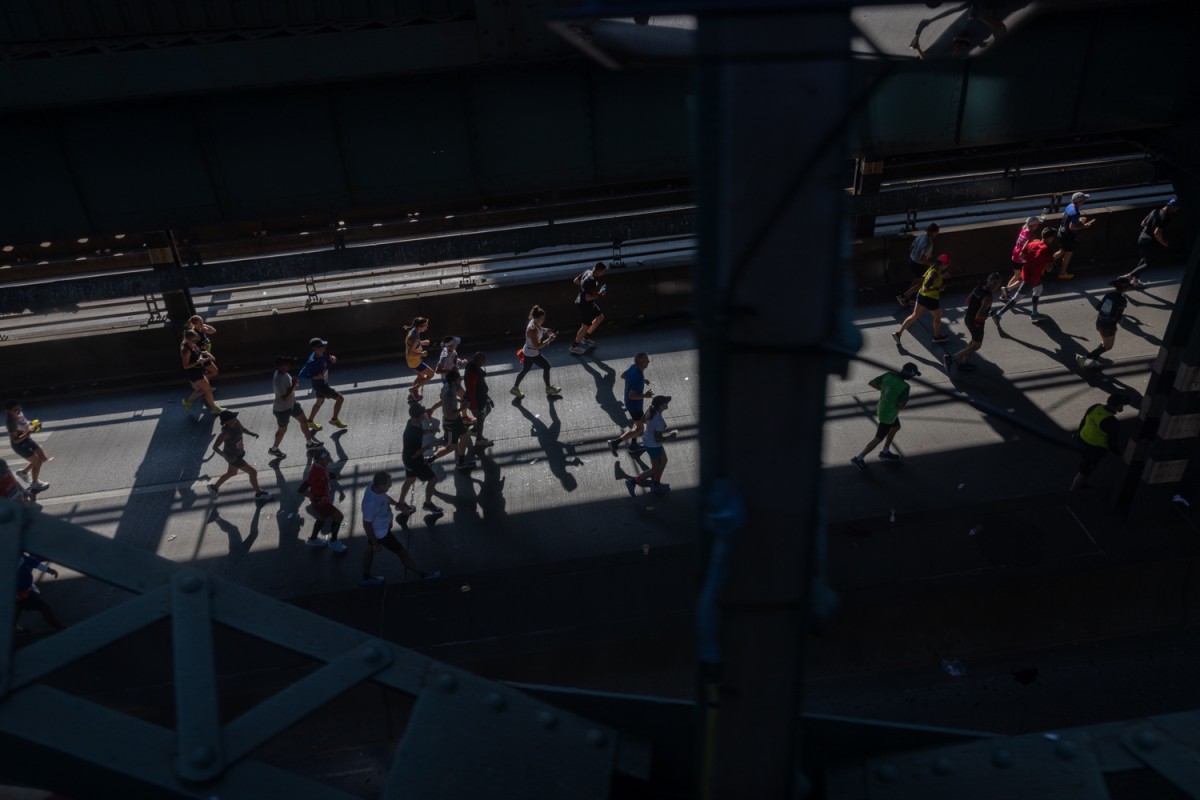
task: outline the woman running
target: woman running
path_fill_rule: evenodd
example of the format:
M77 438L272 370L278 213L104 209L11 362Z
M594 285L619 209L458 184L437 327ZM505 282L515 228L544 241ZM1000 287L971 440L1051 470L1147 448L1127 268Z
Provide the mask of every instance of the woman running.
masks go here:
M200 315L192 315L187 322L187 329L195 331L199 336L199 345L202 350L211 354L213 347L210 336L216 334L216 329L204 322ZM214 358L205 364L205 376L210 379L217 376L218 369Z
M945 277L951 266L950 258L943 254L938 256L935 266L929 268L925 274L917 297L917 301L910 316L904 320L899 330L892 334L893 341L900 346L902 334L928 310L933 314L933 342L938 343L945 342L949 337L941 330L941 320L940 295L944 289Z
M1002 303L1007 303L1011 292L1018 287L1022 280L1022 268L1026 260L1024 251L1026 246L1044 220L1042 216L1029 216L1019 233L1012 251L1011 258L1013 265L1013 274L1007 284L1000 289Z
M1119 321L1123 316L1128 302L1124 295L1133 286L1129 278L1122 276L1109 283L1113 290L1103 296L1097 307L1098 312L1095 324L1101 338L1101 345L1087 354L1075 357L1081 367L1092 368L1100 366L1099 357L1113 347Z
M206 365L214 360L211 354L200 348L200 336L194 329L187 329L184 334L180 347L182 365L186 376L194 392L183 401L184 412L190 414L193 400L203 396L208 407L212 413L218 414L224 410L216 404L212 394L212 388L205 374Z
M405 356L407 365L416 372L416 378L410 390L408 399L410 403L418 403L421 399L421 389L434 375L434 370L423 361L423 357L427 355L426 347L430 344L430 340L421 338L421 334L427 331L429 326L429 319L425 317L415 317L409 324L404 327L407 332L405 338Z
M663 414L667 410L671 400L670 396L660 395L653 398L650 408L645 415L643 441L647 453L651 459L651 466L636 477L626 479L626 489L632 497L636 495L635 488L640 485L654 492L664 492L670 489L669 485L660 481L668 461L663 443L676 435L677 431L668 432Z
M535 365L542 368L546 396L555 396L561 394L561 388L550 384L550 364L541 354L541 350L554 341L557 335L556 331L544 327L547 314L546 310L538 305L534 305L529 312L529 321L526 328L526 340L521 351L523 367L509 393L520 399L526 397L519 387L525 376Z

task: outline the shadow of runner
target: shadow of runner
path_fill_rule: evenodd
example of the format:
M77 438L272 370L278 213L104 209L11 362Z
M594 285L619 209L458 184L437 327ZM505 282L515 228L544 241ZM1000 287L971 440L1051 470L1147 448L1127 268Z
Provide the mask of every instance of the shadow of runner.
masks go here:
M214 506L209 513L209 522L215 524L225 533L229 540L229 557L234 558L243 558L251 552L252 547L258 536L260 516L262 512L263 504L255 502L255 508L250 522L249 533L244 540L239 529L236 525L220 516L219 508Z
M301 507L308 502L306 498L297 492L295 487L289 487L281 471L281 465L285 459L273 458L267 462L274 473L276 482L276 499L278 504L277 523L280 549L299 540L300 534L305 522L305 516L301 514Z
M537 439L549 466L551 472L568 492L575 490L578 486L577 479L568 470L568 451L574 456L574 446L564 446L558 440L561 429L561 421L557 415L556 400L550 397L547 409L553 423L548 426L522 404L516 406L522 415L528 419L531 425L531 435ZM583 463L575 456L574 465Z
M594 379L596 386L596 400L601 409L608 414L610 418L619 429L623 428L627 420L623 401L616 397L617 374L615 369L591 355L586 355L579 358L579 363Z

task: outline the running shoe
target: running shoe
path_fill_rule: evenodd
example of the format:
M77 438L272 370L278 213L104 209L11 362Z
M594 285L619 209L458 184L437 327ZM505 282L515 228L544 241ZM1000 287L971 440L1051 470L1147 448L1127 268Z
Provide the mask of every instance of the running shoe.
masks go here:
M545 387L545 391L548 396L553 396L561 394L561 387L550 385Z
M313 437L306 444L306 449L312 450L315 449L319 449L323 447L323 442Z
M578 344L572 344L569 348L569 352L574 355L582 355L586 353L586 347Z
M901 334L897 332L892 332L891 336L895 344L898 346L901 344Z
M328 543L325 540L318 537L311 537L306 541L307 546L314 548L321 548L326 547Z
M343 553L347 551L347 546L341 541L335 539L329 541L328 546L330 550L336 553Z
M523 399L526 395L517 387L515 386L510 389L510 393L514 396L519 399Z
M49 483L39 480L37 480L29 485L29 491L34 492L39 492L44 491L50 487Z
M192 410L192 401L189 399L183 399L182 404L183 408L186 413L190 414Z
M636 497L636 484L633 478L627 478L625 481L626 488L631 497Z
M652 492L659 493L665 492L670 490L670 485L666 483L659 482L655 482L651 484L650 489Z
M213 414L219 414L226 410L225 408L218 405L214 405L210 407L210 412Z
M950 354L944 354L943 357L943 362L945 370L949 375L954 365L954 361Z
M613 456L615 457L619 455L618 450L619 443L619 439L615 438L607 441L608 446Z
M344 429L348 427L346 423L337 418L332 418L329 423L340 429Z
M1045 317L1037 312L1031 312L1030 317L1030 321L1035 324L1039 324L1044 321Z
M432 517L440 517L444 515L444 510L434 504L428 502L423 504L422 508Z
M949 338L948 334L943 333L932 337L932 342L937 343L947 342Z
M890 461L898 461L902 458L899 454L889 451L881 451L878 456L881 460Z
M27 479L29 476L31 468L32 466L28 465L20 469L15 473L23 479Z
M1075 277L1072 273L1064 272L1060 272L1057 277L1061 280L1069 280Z
M274 457L279 458L285 458L286 454L282 452L279 448L273 447L268 449L268 454Z
M264 501L270 499L271 496L269 492L264 491L260 491L255 493L254 499L257 501Z
M386 583L386 579L381 576L365 576L360 581L360 586L364 587L382 585Z
M582 343L588 347L594 347L597 345L596 341L589 338L585 337Z
M863 458L859 456L855 456L850 459L850 463L856 468L861 471L867 471L868 466Z
M480 447L489 447L495 445L494 441L486 438L482 436L476 436L476 445Z
M323 430L323 425L312 420L308 420L307 423L311 430Z
M219 488L212 484L208 484L207 488L213 497L217 497L219 494Z

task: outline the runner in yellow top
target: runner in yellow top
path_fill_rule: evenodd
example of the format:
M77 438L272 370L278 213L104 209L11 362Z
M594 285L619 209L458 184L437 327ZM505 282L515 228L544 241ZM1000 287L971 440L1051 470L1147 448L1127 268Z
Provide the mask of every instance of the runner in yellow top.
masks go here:
M935 265L926 271L917 295L917 301L910 316L903 321L899 330L891 335L897 345L901 344L901 335L928 310L933 314L933 342L938 343L946 341L949 337L941 329L941 319L940 296L944 286L945 278L951 267L950 257L945 254L940 254Z
M1130 401L1127 395L1119 393L1110 394L1105 404L1093 404L1085 413L1074 436L1081 455L1081 461L1078 474L1074 478L1071 489L1077 490L1082 488L1096 467L1109 452L1119 456L1119 436L1120 424L1116 417Z

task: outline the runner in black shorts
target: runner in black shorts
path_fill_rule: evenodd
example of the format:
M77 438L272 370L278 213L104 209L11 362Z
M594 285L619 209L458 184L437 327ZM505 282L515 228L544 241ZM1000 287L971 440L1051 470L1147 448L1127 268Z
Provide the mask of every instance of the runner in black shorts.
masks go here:
M418 403L411 403L409 407L410 418L404 429L402 437L402 460L406 470L406 477L400 493L401 514L397 519L405 526L407 517L417 510L406 503L408 494L414 483L418 480L426 483L425 500L422 508L431 516L438 517L443 515L444 511L433 503L433 494L437 481L437 477L425 459L425 449L422 445L423 431L420 420L426 413L426 409Z
M273 390L275 398L273 404L273 412L277 422L277 429L273 444L267 453L276 458L282 458L286 456L279 448L291 419L296 419L299 423L299 427L306 440L307 448L319 447L321 443L307 424L307 419L303 410L296 400L295 395L299 380L298 376L291 375L289 371L294 362L292 358L285 356L278 356L275 360L276 371L273 377Z
M580 324L573 343L569 349L572 354L579 355L586 353L588 347L594 347L596 343L590 337L604 321L604 316L596 300L605 294L606 288L601 282L607 270L607 265L603 262L597 262L593 268L577 276L574 282L579 288L576 301Z
M1132 283L1128 277L1121 277L1109 282L1113 290L1102 297L1097 307L1098 313L1095 324L1101 338L1101 344L1085 355L1077 355L1077 363L1081 366L1090 368L1099 366L1099 356L1113 347L1119 322L1125 312L1128 302L1124 295L1130 290Z
M213 497L217 497L221 485L240 470L246 473L255 492L255 499L261 501L269 499L270 495L261 488L257 480L257 471L253 465L246 460L244 447L243 434L258 438L258 434L244 429L237 418L238 412L224 409L219 416L222 428L213 445L213 451L223 456L229 465L227 471L207 486Z
M966 372L976 369L975 365L968 362L969 357L981 348L985 330L984 326L993 300L994 292L1000 288L1004 278L998 273L992 272L986 281L978 286L969 294L964 321L971 337L970 343L962 350L954 355L946 354L943 358L946 371L950 372L953 367L957 366L959 370Z
M40 428L40 422L36 425L28 421L24 415L22 404L15 400L5 402L6 414L6 425L12 448L20 456L29 462L27 466L16 471L17 475L23 478L31 477L29 492L36 493L49 488L49 484L39 479L41 467L53 459L32 439L32 434Z

